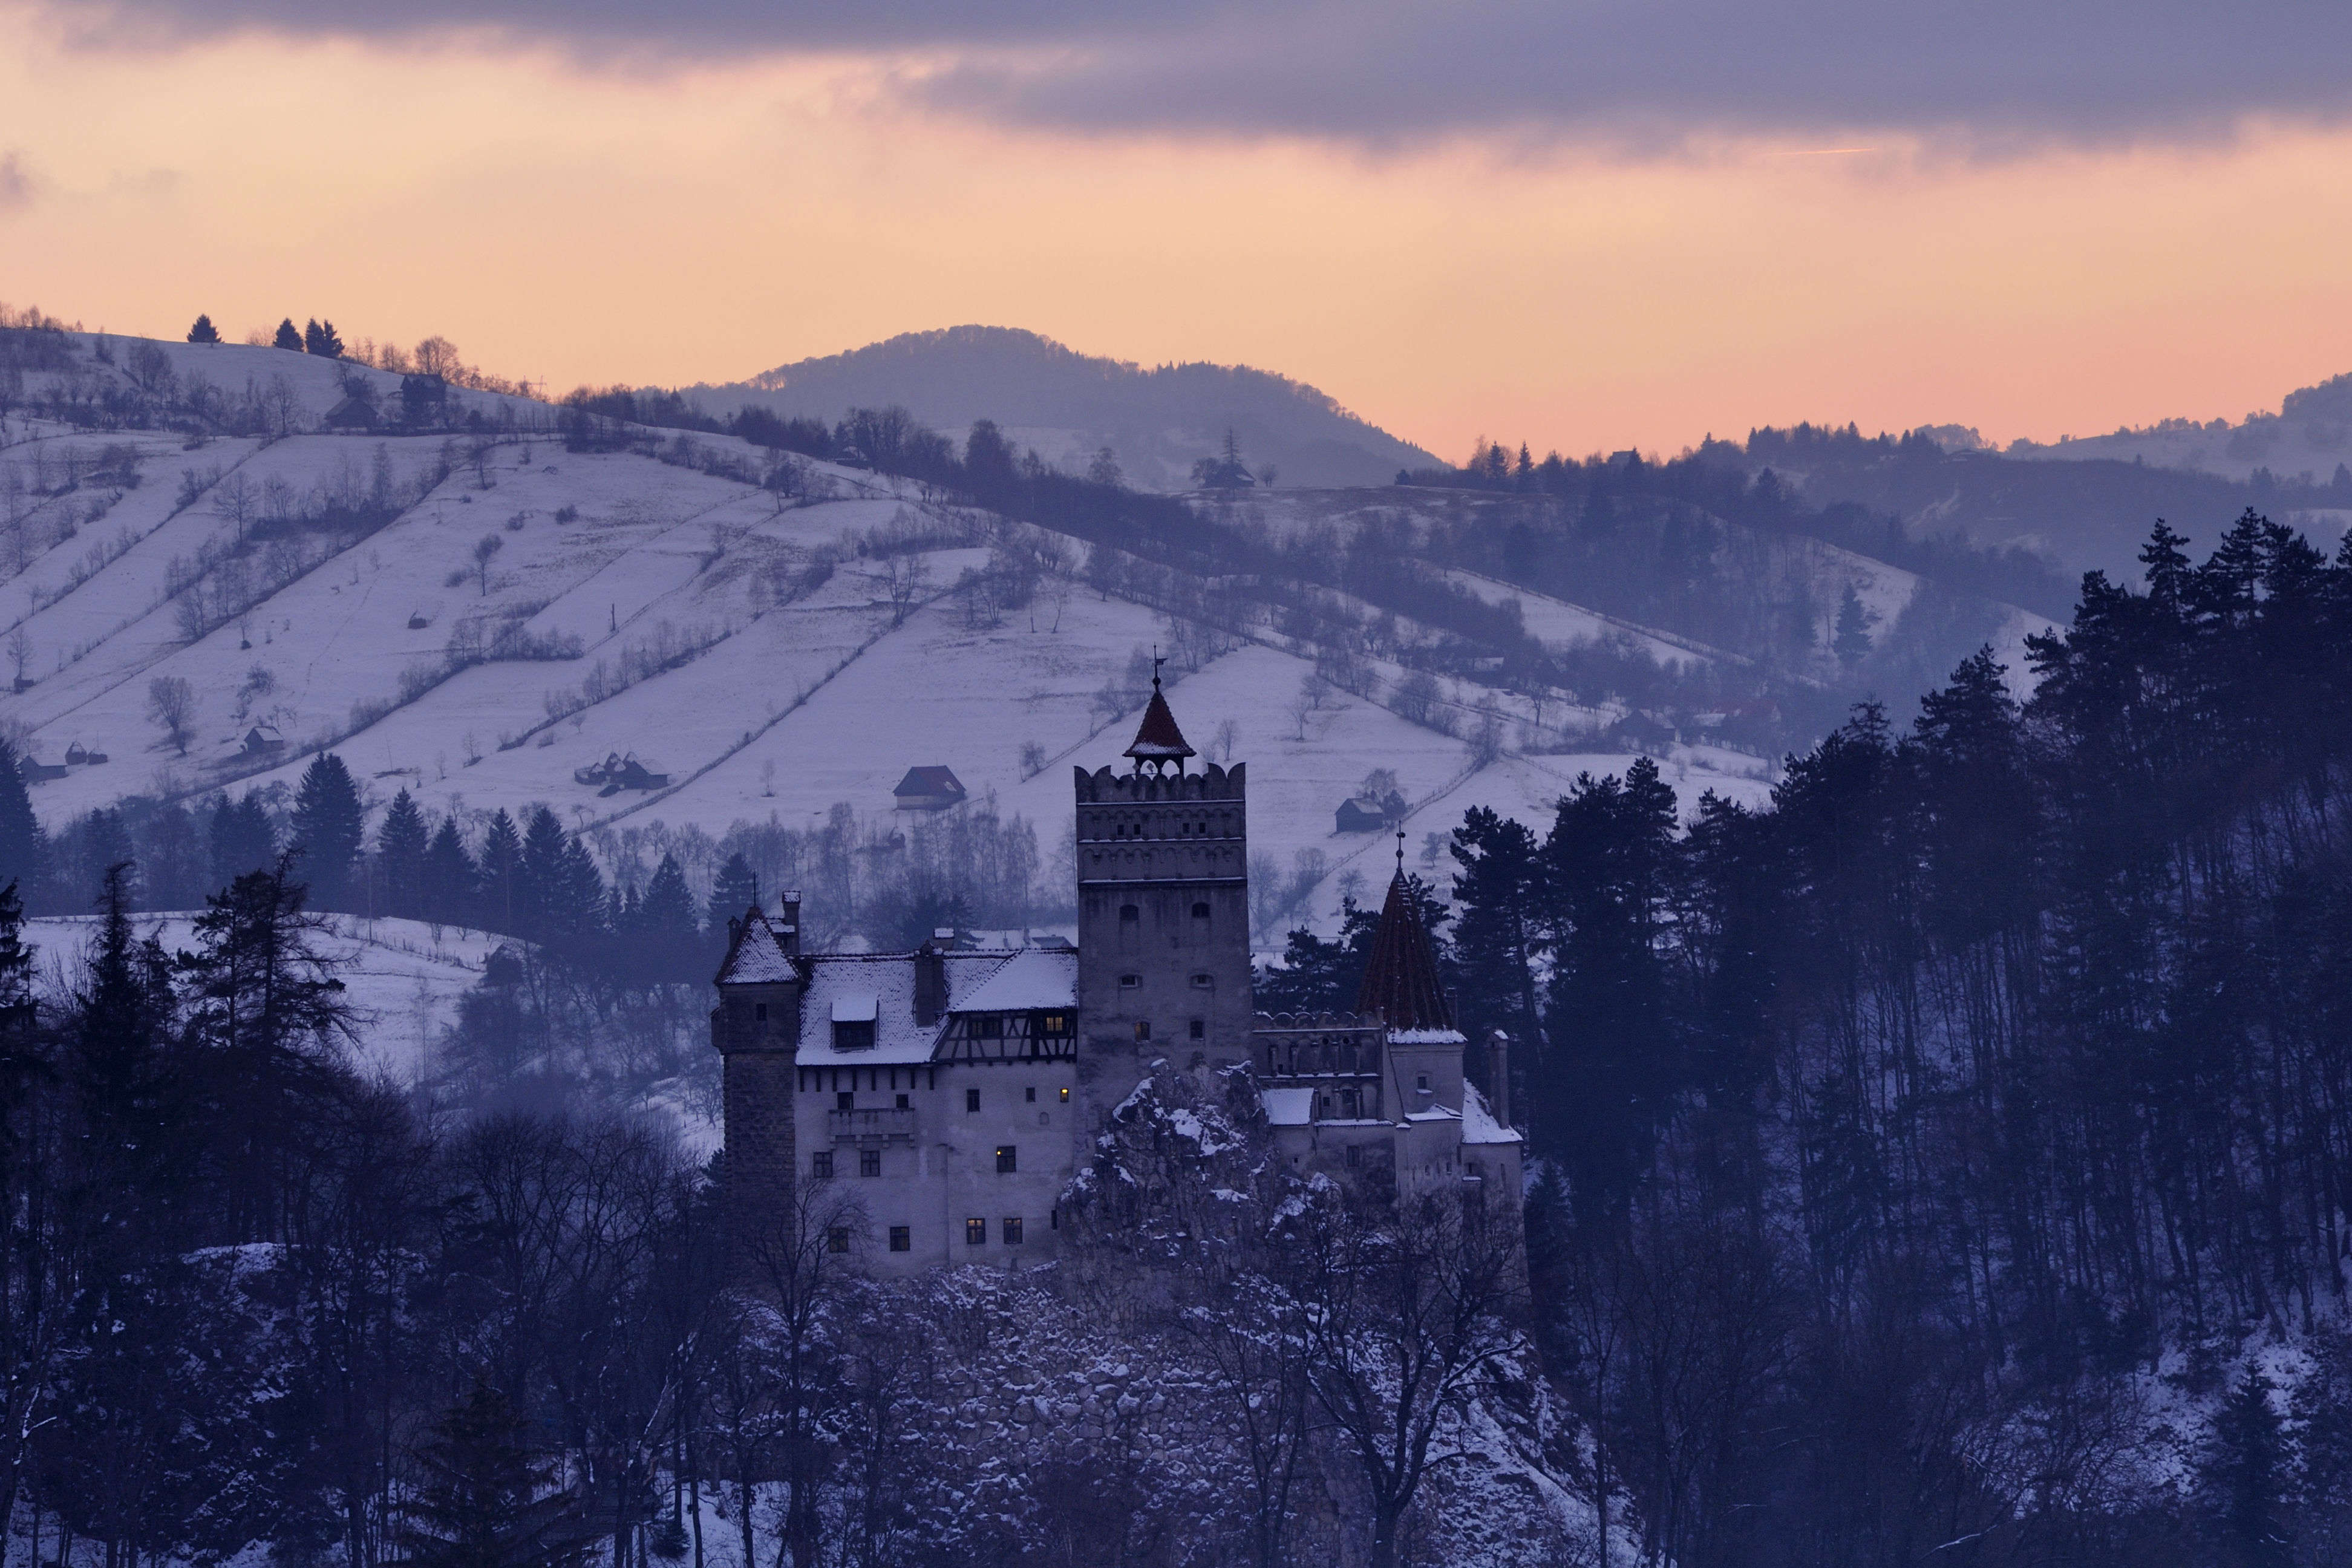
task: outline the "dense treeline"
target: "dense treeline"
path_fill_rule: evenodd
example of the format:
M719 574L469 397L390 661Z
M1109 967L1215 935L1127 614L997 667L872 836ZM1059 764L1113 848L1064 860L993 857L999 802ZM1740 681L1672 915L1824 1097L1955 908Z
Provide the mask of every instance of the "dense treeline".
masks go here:
M2352 869L2344 829L2352 780L2352 545L2331 563L2296 533L2248 512L2201 565L2160 524L2145 550L2144 590L2087 575L2071 628L2032 645L2038 688L2021 706L1988 654L1968 659L1901 733L1872 705L1790 766L1764 812L1707 797L1685 830L1654 764L1577 784L1545 836L1479 810L1456 832L1451 963L1468 1026L1514 1037L1522 1106L1548 1173L1529 1206L1541 1331L1658 1559L1684 1563L2336 1562L2352 1508L2352 1446L2336 1417L2352 1370L2343 1316L2352 1176ZM2160 1405L2181 1397L2223 1404L2210 1443L2168 1448ZM2284 1338L2300 1343L2307 1376L2290 1407L2245 1351ZM1344 984L1345 943L1297 950Z

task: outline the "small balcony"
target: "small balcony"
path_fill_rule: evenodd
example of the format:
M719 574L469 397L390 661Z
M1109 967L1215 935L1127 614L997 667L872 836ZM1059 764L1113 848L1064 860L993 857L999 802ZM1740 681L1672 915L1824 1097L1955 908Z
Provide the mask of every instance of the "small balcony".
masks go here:
M877 1108L873 1109L834 1110L828 1112L831 1136L835 1142L877 1142L895 1140L911 1142L916 1135L915 1110L910 1108Z

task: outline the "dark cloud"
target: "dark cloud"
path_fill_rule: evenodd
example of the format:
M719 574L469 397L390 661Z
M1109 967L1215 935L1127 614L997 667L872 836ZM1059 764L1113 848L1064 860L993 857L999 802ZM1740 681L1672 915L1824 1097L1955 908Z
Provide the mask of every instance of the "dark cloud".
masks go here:
M1965 139L1973 143L2198 140L2224 133L2252 114L2331 119L2352 108L2352 7L2338 0L2252 0L2236 7L2177 0L1271 0L1247 6L1223 0L676 0L659 6L620 0L424 0L391 6L354 0L120 0L103 8L56 0L89 42L154 40L240 29L394 36L488 26L511 39L589 52L696 58L813 50L945 55L946 66L900 79L914 100L996 121L1088 130L1300 134L1377 144L1420 142L1465 132L1671 145L1714 132L1880 132Z

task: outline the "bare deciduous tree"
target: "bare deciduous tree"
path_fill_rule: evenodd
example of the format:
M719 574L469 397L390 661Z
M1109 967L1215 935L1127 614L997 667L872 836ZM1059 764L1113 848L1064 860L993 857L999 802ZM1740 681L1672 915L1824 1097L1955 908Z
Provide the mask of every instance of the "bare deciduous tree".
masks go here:
M481 596L487 597L488 570L492 560L503 547L503 540L496 534L486 534L477 544L471 552L479 584Z
M150 720L164 731L166 740L183 757L186 754L190 740L194 709L194 688L186 679L178 677L156 677L149 682L147 713Z

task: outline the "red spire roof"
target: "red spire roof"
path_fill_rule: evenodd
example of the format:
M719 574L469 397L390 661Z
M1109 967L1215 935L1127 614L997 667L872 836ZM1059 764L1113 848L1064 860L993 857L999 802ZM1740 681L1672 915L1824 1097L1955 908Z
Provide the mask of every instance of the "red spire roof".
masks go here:
M1160 679L1155 672L1151 696L1137 735L1124 754L1140 761L1179 760L1197 754L1185 741L1160 690Z
M1358 994L1355 1010L1360 1014L1379 1013L1390 1029L1452 1029L1454 1026L1439 979L1432 941L1409 893L1404 873L1401 864L1391 884L1371 947L1368 967Z

